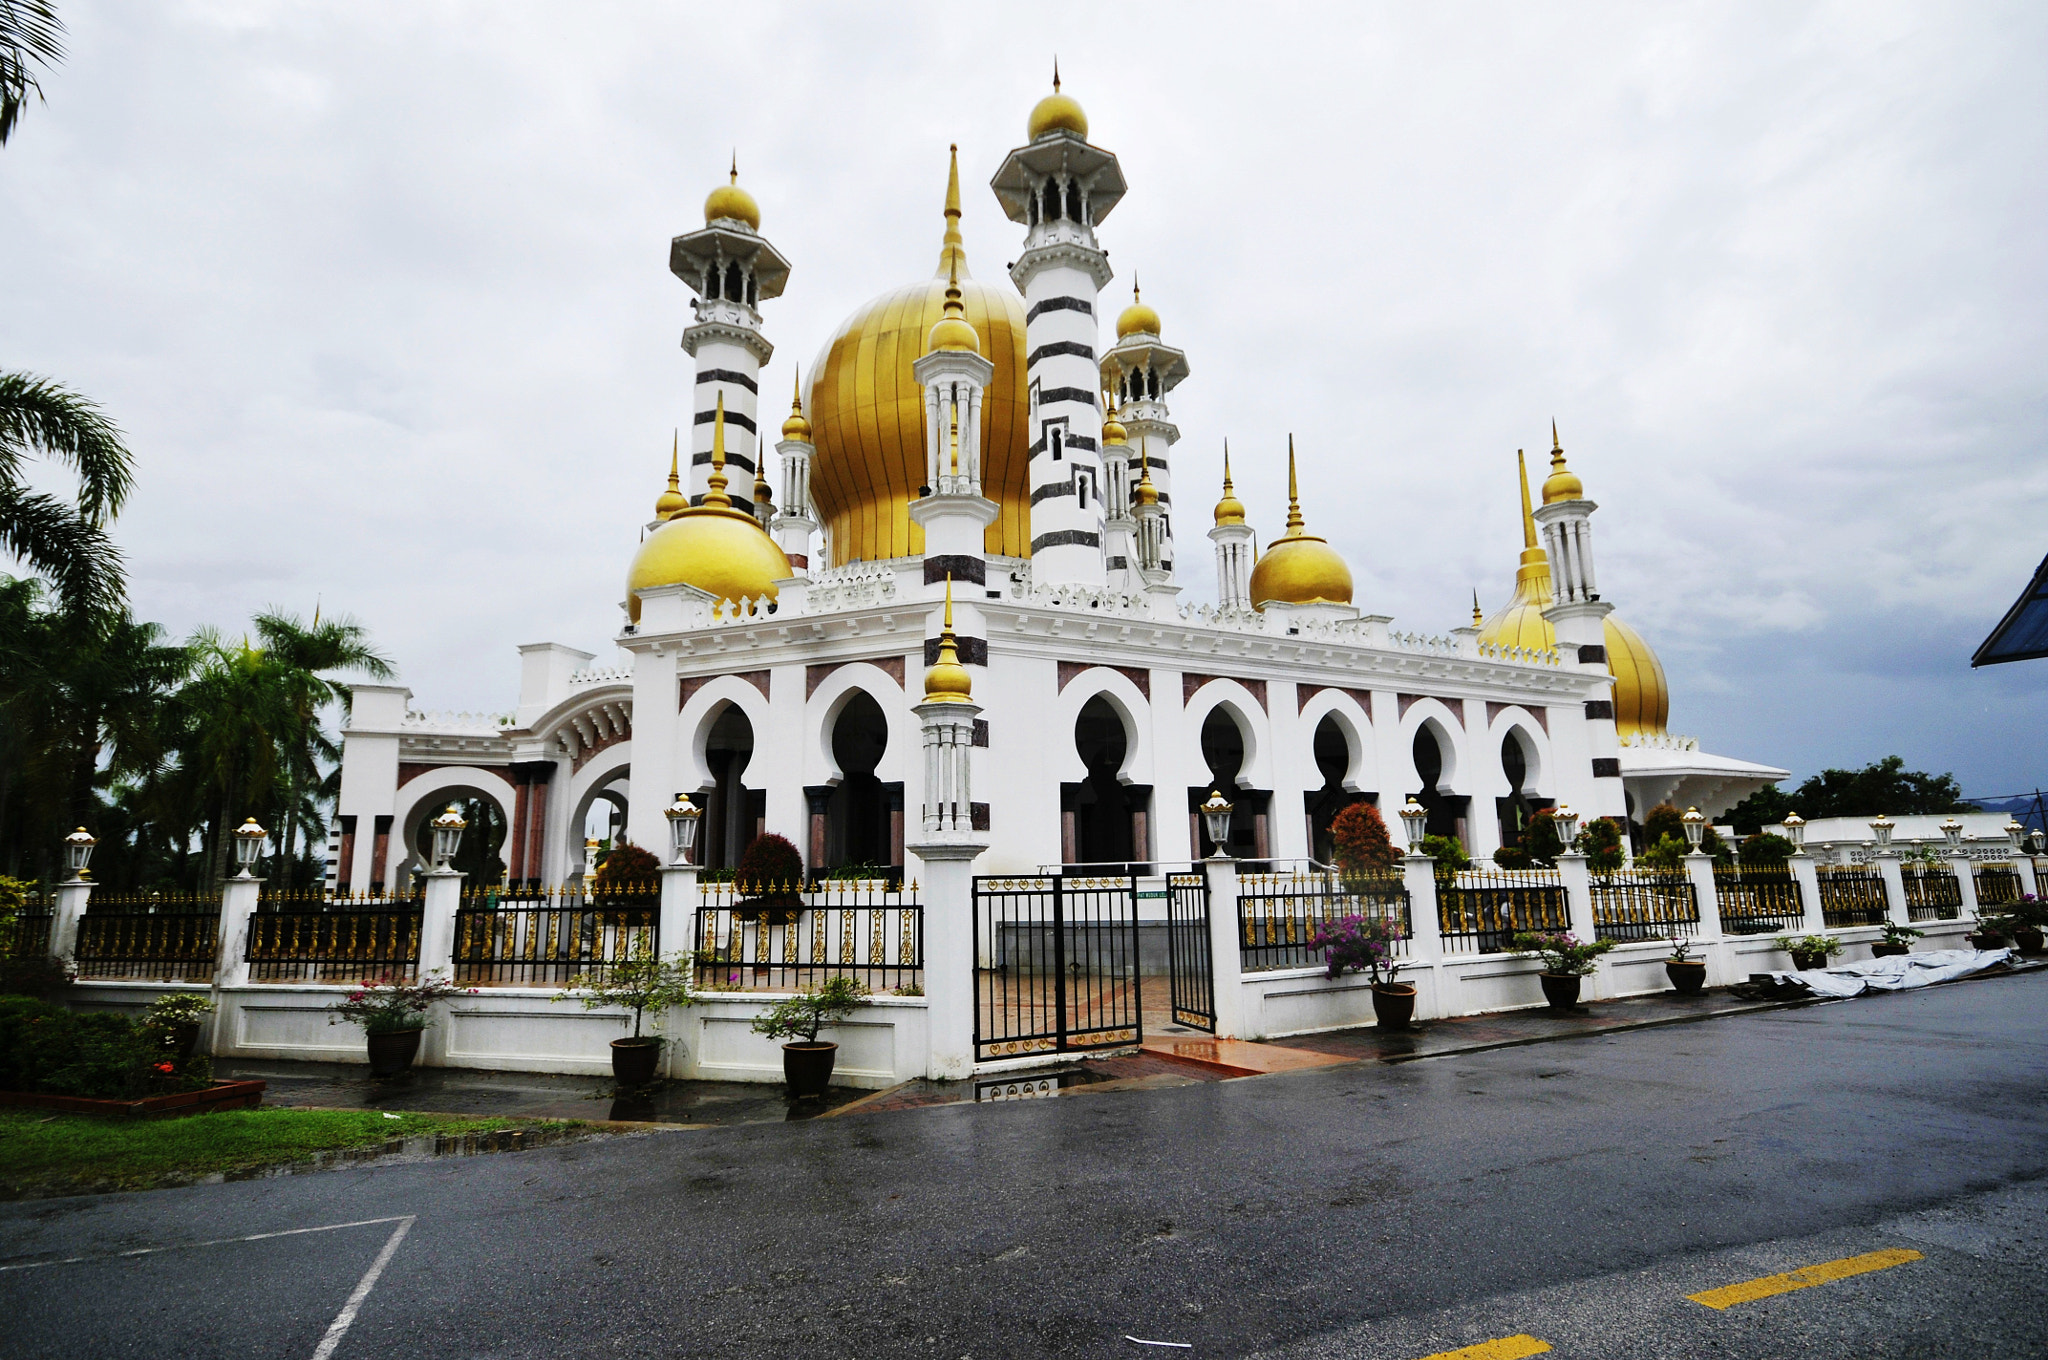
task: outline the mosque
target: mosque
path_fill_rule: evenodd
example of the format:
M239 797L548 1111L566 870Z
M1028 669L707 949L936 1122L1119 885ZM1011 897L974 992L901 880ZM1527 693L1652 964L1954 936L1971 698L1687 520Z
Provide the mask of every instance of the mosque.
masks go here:
M1193 369L1135 285L1108 338L1099 319L1112 273L1098 235L1127 190L1118 156L1090 141L1088 118L1056 81L990 183L996 202L1025 238L1005 280L984 282L969 272L956 153L933 275L876 296L823 342L768 453L759 386L772 352L764 311L792 278L736 172L706 198L704 227L673 239L668 267L696 295L682 345L695 361L691 457L676 456L636 548L621 534L624 591L614 664L553 642L522 646L518 706L501 715L424 715L403 687L359 685L346 732L333 870L341 886L363 892L401 883L425 859L428 820L455 798L486 811L491 852L514 884L556 884L584 871L587 828L604 821L641 846L667 843L663 809L681 792L704 810L697 859L711 870L732 865L758 832L789 836L812 870L918 876L917 842L954 829L982 834L977 872L1006 875L1059 865L1185 863L1215 850L1196 808L1217 790L1231 803L1227 850L1253 860L1327 859L1330 821L1351 802L1426 805L1430 830L1460 836L1476 859L1516 842L1532 810L1556 804L1633 821L1664 800L1716 813L1787 772L1712 754L1669 732L1665 668L1595 584L1591 499L1553 431L1549 470L1533 503L1524 470L1521 557L1509 603L1439 637L1405 631L1357 604L1348 564L1304 519L1291 440L1285 528L1262 547L1226 462L1207 532L1219 590L1215 602L1183 601L1175 564L1197 541L1174 497L1183 456L1168 400ZM935 759L934 739L968 749Z

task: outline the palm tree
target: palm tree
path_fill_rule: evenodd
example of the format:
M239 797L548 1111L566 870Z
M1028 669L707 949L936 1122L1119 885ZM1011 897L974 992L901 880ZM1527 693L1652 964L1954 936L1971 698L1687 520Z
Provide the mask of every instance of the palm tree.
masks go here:
M376 679L389 679L396 673L389 659L374 649L363 626L347 615L323 622L317 607L310 625L274 608L258 614L254 621L292 713L291 727L277 733L281 759L280 817L282 834L280 863L286 876L296 869L295 843L298 829L303 825L311 836L314 826L304 794L318 791L323 781L320 767L338 762L339 750L320 726L320 713L332 702L348 713L352 695L348 685L331 677L331 672L356 671Z
M7 143L31 92L40 100L43 92L30 69L30 62L49 67L64 56L59 38L64 30L56 15L53 0L0 0L0 144Z
M49 380L18 372L0 372L0 548L51 579L68 610L102 612L119 610L126 595L121 556L105 532L105 526L119 510L132 485L132 458L119 430L96 403ZM30 489L23 480L25 463L32 454L69 465L80 479L75 505Z

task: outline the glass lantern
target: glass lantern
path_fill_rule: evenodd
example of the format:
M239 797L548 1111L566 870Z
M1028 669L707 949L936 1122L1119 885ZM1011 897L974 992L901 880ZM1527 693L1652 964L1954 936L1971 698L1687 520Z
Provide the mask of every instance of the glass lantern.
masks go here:
M263 849L267 832L250 816L234 832L234 855L237 866L236 878L249 878L254 876L254 871Z
M1796 811L1789 812L1782 824L1784 837L1792 844L1796 852L1803 852L1806 829L1806 822Z
M1688 808L1681 818L1682 828L1688 844L1689 852L1699 853L1709 820L1695 807Z
M1559 804L1553 811L1553 819L1566 851L1571 851L1576 840L1580 816L1566 804Z
M1951 814L1941 823L1939 828L1944 836L1949 850L1953 852L1960 849L1961 837L1963 824Z
M1399 812L1410 854L1419 854L1426 831L1428 811L1412 794Z
M1887 815L1881 814L1869 823L1875 839L1876 847L1881 851L1890 848L1896 824Z
M1212 789L1212 793L1199 809L1215 856L1227 858L1231 816L1235 806L1223 798L1219 790Z
M89 863L97 840L82 825L64 839L66 866L73 881L89 878Z
M461 815L458 804L451 802L440 816L436 817L430 825L433 835L433 860L436 870L446 871L458 851L467 822Z
M691 856L697 837L702 813L685 794L679 792L664 813L668 821L671 839L671 865L684 865L692 862Z

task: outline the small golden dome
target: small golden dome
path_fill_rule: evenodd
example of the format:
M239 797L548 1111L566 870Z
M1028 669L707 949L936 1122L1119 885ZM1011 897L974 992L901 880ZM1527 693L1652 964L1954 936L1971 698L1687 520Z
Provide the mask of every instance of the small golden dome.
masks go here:
M1221 497L1215 506L1214 521L1217 526L1244 524L1246 512L1245 505L1235 496L1231 478L1228 449L1226 440L1224 454L1224 473Z
M655 517L659 520L669 520L675 513L688 506L688 498L679 490L679 433L672 451L672 461L666 489L659 495L655 504Z
M1030 114L1028 125L1028 139L1034 142L1045 136L1057 132L1071 132L1085 139L1088 132L1088 123L1084 112L1077 101L1060 93L1060 79L1055 65L1053 92L1038 102Z
M723 399L720 395L715 419L712 475L703 504L680 509L644 540L630 565L627 586L628 615L636 624L642 614L638 591L665 585L688 584L722 600L774 600L779 592L774 582L792 575L788 558L750 514L732 508L726 489Z
M1102 437L1104 445L1123 445L1127 443L1128 433L1123 424L1112 414L1106 414L1102 429ZM1110 410L1107 398L1105 398L1105 412Z
M1553 448L1551 456L1551 473L1542 486L1542 500L1545 505L1583 499L1584 489L1581 480L1568 469L1557 435L1556 426L1553 420Z
M931 703L956 702L971 702L971 674L959 660L952 617L951 577L949 573L946 584L945 607L937 659L926 672L924 702Z
M752 195L737 185L736 160L728 184L715 188L705 201L704 212L707 225L720 219L739 220L757 232L760 227L760 214L758 206Z
M958 259L952 261L941 319L932 326L927 338L928 352L951 351L979 354L979 338L973 326L966 321L958 274Z
M1149 457L1141 451L1141 477L1134 494L1134 503L1139 506L1156 507L1159 499L1158 491L1149 476Z
M796 385L790 414L781 427L782 438L787 441L810 442L812 437L811 427L803 411L800 375L792 375Z
M1161 322L1156 310L1142 302L1137 282L1134 277L1133 292L1133 303L1122 311L1118 319L1116 329L1119 340L1134 334L1146 334L1157 336L1161 335Z
M1249 585L1253 608L1262 609L1268 602L1299 603L1323 602L1350 604L1353 592L1353 580L1344 559L1320 537L1306 534L1299 506L1292 440L1290 435L1290 501L1286 533L1270 545L1254 567Z

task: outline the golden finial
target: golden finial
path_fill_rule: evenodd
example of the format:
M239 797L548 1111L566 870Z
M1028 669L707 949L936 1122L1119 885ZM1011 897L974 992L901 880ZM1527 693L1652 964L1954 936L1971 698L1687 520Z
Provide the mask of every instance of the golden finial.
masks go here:
M1557 433L1556 423L1553 418L1553 449L1551 455L1551 472L1542 487L1542 498L1545 505L1582 499L1584 495L1584 488L1580 478L1568 469Z
M757 448L757 464L753 489L753 499L756 509L756 518L760 519L762 511L772 508L772 488L766 476L765 453Z
M945 275L952 267L965 265L964 242L960 229L960 220L962 215L958 164L957 143L950 147L951 158L944 210L946 223L938 272Z
M1135 496L1136 504L1143 506L1156 506L1158 501L1158 492L1149 477L1149 451L1141 445L1141 475Z
M1059 92L1061 87L1061 83L1056 55L1055 55L1053 71L1053 89L1055 93Z
M1242 525L1245 520L1245 507L1235 495L1230 470L1228 443L1226 438L1224 445L1224 465L1222 494L1214 510L1214 520L1217 525Z
M1306 523L1301 514L1299 504L1295 454L1293 436L1289 434L1289 507L1284 537L1299 537Z
M655 515L658 520L668 520L688 504L687 497L680 491L679 478L679 431L677 431L672 446L672 459L666 490L659 496L655 505Z
M959 259L953 258L948 263L948 280L942 318L934 324L928 336L928 351L950 350L979 353L979 338L972 325L965 320L962 296L959 286Z
M1483 616L1477 596L1476 587L1472 593L1473 602L1472 609L1472 626L1476 628L1481 626L1483 622Z
M1561 443L1559 440L1557 426L1555 419L1553 417L1553 452L1561 452Z
M971 702L971 676L958 657L957 642L953 631L951 577L949 572L946 579L944 613L937 657L933 665L927 669L924 702Z
M706 507L731 509L731 501L727 492L728 480L725 470L725 416L722 390L717 395L714 423L714 444L712 454L712 469L703 503Z
M800 373L793 373L793 393L791 413L784 421L781 432L783 439L808 443L811 439L812 431L809 423L803 412L800 381Z
M1518 449L1517 454L1521 499L1524 545L1525 550L1537 547L1537 535L1532 511L1524 450Z

